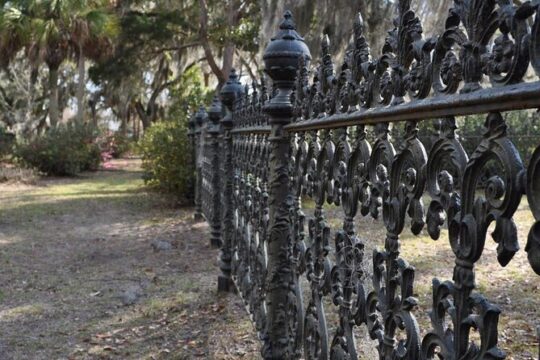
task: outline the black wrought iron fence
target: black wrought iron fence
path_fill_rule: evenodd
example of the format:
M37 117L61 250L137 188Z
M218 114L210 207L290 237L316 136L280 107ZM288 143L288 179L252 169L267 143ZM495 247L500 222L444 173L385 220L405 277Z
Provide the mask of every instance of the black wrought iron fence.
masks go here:
M334 67L327 36L322 43L322 59L312 67L309 49L297 33L290 13L286 12L278 32L264 53L265 70L275 91L269 91L263 80L249 88L241 85L234 70L207 115L200 110L192 134L199 139L199 203L212 228L212 244L221 246L219 289L225 291L236 288L245 301L263 343L262 354L265 359L359 359L355 328L365 328L381 359L503 359L507 356L498 344L498 322L500 309L477 291L475 283L475 265L482 256L489 226L494 223L493 239L497 244L497 260L505 267L519 250L518 233L513 216L525 195L535 219L540 221L540 146L525 160L509 138L503 111L540 108L540 5L538 1L516 3L509 0L455 0L442 34L425 39L421 22L410 8L410 0L398 0L394 27L388 34L380 57L372 56L363 33L362 17L356 17L353 40L339 68ZM452 279L433 279L430 327L421 334L415 314L418 302L414 295L415 270L401 255L401 237L407 226L415 236L424 231L437 240L446 227L455 262ZM467 154L457 136L456 116L485 114L485 133L472 153ZM359 217L382 218L385 229L383 247L366 257L365 248L373 232L356 227ZM540 275L540 222L531 225L525 249L532 269ZM342 226L331 230L324 204L342 208ZM418 135L418 124L427 120L434 125L428 148ZM391 125L402 128L399 148L395 147L389 134ZM336 325L328 327L325 306L336 312ZM315 208L308 212L301 203L310 198Z

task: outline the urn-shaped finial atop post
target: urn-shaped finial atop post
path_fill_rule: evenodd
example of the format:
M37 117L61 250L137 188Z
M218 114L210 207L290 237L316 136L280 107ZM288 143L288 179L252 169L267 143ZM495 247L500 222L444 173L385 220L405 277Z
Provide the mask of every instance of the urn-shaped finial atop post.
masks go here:
M228 113L221 121L221 122L225 128L233 128L233 122L231 112L233 111L235 103L240 96L242 96L243 88L240 82L237 74L235 69L232 69L228 80L222 88L220 92L220 96L222 104L226 106Z
M243 88L240 82L237 74L235 69L233 68L230 73L229 78L225 84L220 91L220 95L222 103L231 111L235 102L239 96L243 94Z
M290 81L294 79L299 66L299 58L303 56L308 65L311 59L311 55L309 49L301 36L297 33L295 24L290 11L286 11L284 15L284 19L280 24L278 33L273 37L265 50L263 57L265 65L265 70L274 81Z
M296 28L290 11L286 11L284 15L284 19L280 25L278 33L273 37L265 50L263 58L265 66L265 71L272 79L278 90L277 95L264 107L264 111L270 115L271 119L271 123L278 123L285 124L291 121L293 110L293 106L291 102L291 95L298 69L301 65L300 58L307 67L311 59L311 55L309 49L301 36L296 32Z
M208 111L209 118L213 125L217 126L218 125L223 113L222 105L217 95L215 95L213 99L212 103Z
M202 128L207 121L208 119L208 114L204 106L201 105L195 116L196 123L199 128Z

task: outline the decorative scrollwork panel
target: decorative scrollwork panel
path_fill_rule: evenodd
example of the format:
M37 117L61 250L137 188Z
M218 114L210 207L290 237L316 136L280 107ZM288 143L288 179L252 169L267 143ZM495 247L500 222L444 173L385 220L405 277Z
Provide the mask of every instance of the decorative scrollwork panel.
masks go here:
M216 219L215 168L219 162L222 207L219 212L221 231L223 269L228 269L264 343L262 354L266 359L359 359L365 356L361 347L372 344L380 359L506 359L498 339L500 309L490 291L476 285L477 271L483 259L490 231L499 267L508 266L521 246L514 214L527 200L535 222L527 225L526 251L532 270L540 275L540 137L533 155L520 154L509 135L505 111L540 108L540 29L539 1L481 0L454 0L441 32L428 37L409 0L397 0L393 29L389 31L379 57L373 56L365 36L362 16L355 18L353 39L339 67L332 57L330 36L322 37L321 59L312 63L308 48L296 31L290 12L286 12L278 33L264 52L265 72L273 80L270 92L263 81L242 87L235 72L220 93L229 113L221 120L219 152L209 140L202 164L202 204L207 218ZM411 256L404 250L408 239L425 234L432 238L434 247L447 238L453 276L433 274L431 302L419 304L416 263L423 255ZM461 136L469 135L458 128L462 116L473 114L484 118L484 135L467 154ZM429 309L430 325L417 320L417 315ZM420 134L421 127L433 133L428 139ZM368 227L380 224L383 234ZM357 336L366 333L372 342Z

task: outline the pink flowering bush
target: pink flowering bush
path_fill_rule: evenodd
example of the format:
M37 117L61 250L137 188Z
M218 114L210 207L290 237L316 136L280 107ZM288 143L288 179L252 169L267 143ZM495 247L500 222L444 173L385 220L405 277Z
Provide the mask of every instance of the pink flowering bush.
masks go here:
M119 158L127 152L129 151L131 142L129 138L119 132L109 131L100 137L99 141L101 145L103 152L107 153L107 156L111 156L111 158Z

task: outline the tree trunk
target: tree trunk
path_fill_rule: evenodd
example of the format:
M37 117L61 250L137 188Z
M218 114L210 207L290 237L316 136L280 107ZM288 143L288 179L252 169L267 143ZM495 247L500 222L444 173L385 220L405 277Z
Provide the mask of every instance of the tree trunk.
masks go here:
M132 121L132 131L133 135L132 136L133 140L138 141L137 132L137 121L138 121L135 116Z
M27 86L28 95L27 99L26 114L25 124L26 123L28 127L28 124L32 124L34 119L31 117L33 117L34 97L34 83L32 75L31 77L30 75L29 80Z
M58 123L59 119L59 107L58 78L58 74L59 66L49 66L49 87L50 91L49 100L49 119L51 127L56 127Z
M223 52L222 67L222 72L225 79L228 79L230 73L232 69L234 61L235 45L231 40L226 42ZM234 3L235 2L231 2L227 11L227 24L230 29L234 29L237 25L235 18L237 10ZM221 89L225 82L223 81L219 81L218 89Z
M152 122L152 114L148 114L148 112L144 107L140 101L135 102L135 109L142 123L143 130L145 130L151 126Z
M139 115L143 130L144 130L148 129L151 125L151 122L148 116L144 115L141 118L140 112Z
M129 107L129 105L127 105L122 111L122 115L120 129L119 128L121 135L125 137L127 134L127 129L129 121L130 112Z
M95 106L93 106L92 108L91 106L92 123L95 128L99 127L98 126L97 110Z
M82 47L79 47L78 69L78 73L79 81L78 79L77 98L77 122L80 124L84 124L85 118L84 119L85 107L85 87L86 83L85 76L86 75L85 68L85 57L82 51Z
M353 28L356 14L360 12L365 22L365 35L374 53L378 56L384 43L387 31L392 29L393 11L395 7L392 0L370 0L356 1L344 0L322 1L298 0L263 0L259 2L261 9L261 15L260 47L261 55L278 25L282 20L282 14L287 9L293 12L298 32L305 34L305 40L314 59L318 58L320 54L322 34L326 33L330 36L332 54L337 58L341 58L350 42L353 32Z

